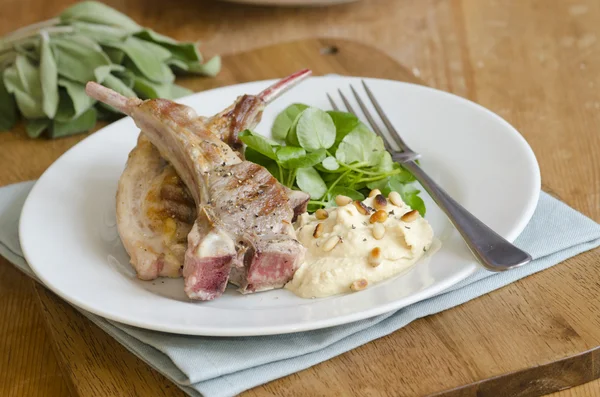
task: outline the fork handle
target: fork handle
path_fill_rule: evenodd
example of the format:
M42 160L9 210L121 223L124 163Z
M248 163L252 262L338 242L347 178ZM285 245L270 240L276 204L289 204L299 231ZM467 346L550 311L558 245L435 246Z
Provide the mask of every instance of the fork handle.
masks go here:
M469 248L478 260L489 271L502 271L526 264L532 260L530 255L512 244L493 231L453 199L417 164L413 161L409 161L403 164L415 177L449 219L461 235Z

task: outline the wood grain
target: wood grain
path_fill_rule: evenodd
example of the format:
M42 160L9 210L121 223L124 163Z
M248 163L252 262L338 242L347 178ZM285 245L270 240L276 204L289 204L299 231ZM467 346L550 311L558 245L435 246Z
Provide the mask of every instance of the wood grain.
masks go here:
M468 97L492 109L513 123L531 144L539 160L545 188L598 222L600 213L600 136L597 132L600 104L599 2L593 1L528 0L519 2L484 0L376 0L329 8L296 9L239 6L196 0L127 0L108 3L129 13L139 22L180 39L203 38L206 53L232 53L224 61L224 69L217 79L193 79L184 83L196 89L277 76L307 65L318 71L408 79L416 75L427 84ZM380 395L425 395L435 393L454 396L541 395L597 378L600 335L598 301L600 277L594 265L600 263L600 250L593 251L451 310L415 322L404 329L304 371L246 392L247 396ZM138 360L66 304L11 269L0 262L0 296L11 308L0 309L0 325L12 321L19 330L19 337L4 337L0 347L5 361L1 362L0 395L65 395L70 388L76 396L117 395L182 395L169 382ZM37 177L54 159L84 136L54 141L29 141L19 130L9 134L0 134L0 185ZM58 13L68 1L2 0L0 34ZM600 396L600 382L596 381L555 395L562 397ZM42 349L49 337L39 327L40 307L56 348L64 378L51 351ZM246 51L278 42L320 36L333 37L327 40L305 40L292 45ZM367 43L391 55L343 41L341 37ZM42 362L28 355L26 346L35 346L35 352L44 351ZM22 306L34 296L37 292L41 306ZM336 54L321 55L321 49L338 46ZM411 73L397 65L397 61L407 66Z

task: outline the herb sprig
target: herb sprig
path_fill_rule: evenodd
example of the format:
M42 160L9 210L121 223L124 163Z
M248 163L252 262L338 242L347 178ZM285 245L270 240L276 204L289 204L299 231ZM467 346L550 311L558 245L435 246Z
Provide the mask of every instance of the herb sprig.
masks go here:
M425 215L425 206L423 200L418 195L420 191L412 183L415 179L411 173L399 164L393 162L391 156L385 149L381 138L375 134L353 114L339 111L326 111L303 104L293 104L281 112L276 118L271 131L274 140L267 139L261 135L248 130L241 133L240 138L246 145L245 153L246 159L266 167L278 181L288 187L310 193L309 212L321 208L335 206L335 197L341 194L362 201L371 189L378 189L386 196L392 191L397 191L409 206Z
M215 57L204 63L196 43L180 42L141 26L127 16L99 2L88 1L78 3L64 10L58 17L22 28L0 39L0 131L12 129L20 115L24 118L26 130L30 137L37 138L46 130L50 139L87 131L94 126L98 118L113 119L120 116L116 109L97 103L85 95L84 86L89 81L96 81L124 95L146 98L164 98L173 99L192 93L185 88L174 84L175 74L185 73L215 76L220 68L220 57Z

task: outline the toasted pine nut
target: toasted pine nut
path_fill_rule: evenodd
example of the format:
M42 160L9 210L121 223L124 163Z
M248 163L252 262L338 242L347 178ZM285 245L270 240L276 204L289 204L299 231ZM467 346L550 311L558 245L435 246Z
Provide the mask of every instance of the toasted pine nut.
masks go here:
M388 213L384 210L379 209L381 210L378 210L370 216L370 223L382 223L386 221L388 217Z
M381 194L379 194L375 196L373 203L374 208L377 210L384 209L387 205L388 204L386 198Z
M335 199L336 204L339 206L343 206L348 204L353 201L352 200L350 197L343 195L337 195Z
M370 211L369 210L365 204L359 200L355 200L353 203L357 209L359 213L363 214L364 215L369 215Z
M320 220L323 220L328 218L329 216L328 212L326 210L322 209L318 209L315 213L315 217Z
M331 251L339 242L340 241L340 237L336 235L330 238L323 244L322 249L327 252Z
M323 223L318 223L315 228L314 232L313 233L313 237L316 238L320 237L323 232L324 227Z
M372 233L374 238L378 240L382 239L384 237L385 231L385 226L382 224L384 223L375 223L373 226Z
M411 222L415 221L418 217L418 213L419 214L417 210L412 210L402 215L401 220L404 222Z
M388 198L393 205L400 206L400 207L404 205L404 203L399 193L395 191L392 191L388 196Z
M354 281L350 286L350 289L353 291L359 291L363 290L368 286L368 282L365 278Z
M376 267L380 265L382 261L382 258L381 251L380 247L375 247L369 254L368 260L369 264L373 267Z
M374 189L369 193L368 197L371 198L373 197L381 194L381 191L378 189Z

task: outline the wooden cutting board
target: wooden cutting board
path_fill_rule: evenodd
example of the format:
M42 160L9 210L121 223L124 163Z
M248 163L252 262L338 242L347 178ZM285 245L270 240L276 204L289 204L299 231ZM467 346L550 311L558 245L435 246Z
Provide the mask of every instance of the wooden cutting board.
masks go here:
M597 307L600 290L600 276L594 265L600 263L600 250L595 250L571 259L560 265L445 312L416 321L399 331L311 368L246 392L247 396L425 395L435 393L446 396L535 396L574 386L600 377L597 348L600 344L600 318ZM1 286L10 284L11 288L0 288L0 299L9 304L0 308L0 324L13 323L22 324L15 346L39 348L39 356L14 353L22 366L40 365L41 370L56 365L50 351L39 335L39 311L52 335L51 342L71 393L78 396L179 396L184 394L166 379L137 358L54 294L8 268L8 262L0 257ZM248 81L280 77L308 66L317 75L332 73L385 78L420 83L415 76L382 52L357 43L335 39L312 39L277 45L224 57L222 72L215 79L191 78L181 82L195 91ZM13 132L0 135L0 185L37 178L63 152L85 137L84 135L53 141L29 140L20 126ZM7 383L11 375L18 376L19 368L0 366ZM35 290L40 305L35 305L27 291ZM63 387L57 385L56 396L68 393Z

